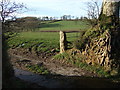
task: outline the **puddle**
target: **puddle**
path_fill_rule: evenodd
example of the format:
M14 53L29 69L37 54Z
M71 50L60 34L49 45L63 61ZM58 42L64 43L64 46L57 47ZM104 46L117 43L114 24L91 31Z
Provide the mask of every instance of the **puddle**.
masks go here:
M43 75L36 74L31 72L22 70L20 69L14 68L15 72L15 76L23 80L30 82L35 83L41 86L48 88L111 88L120 87L120 86L115 84L111 82L107 79L103 78L105 79L101 78L91 78L87 77L73 76L61 76L63 75L56 76L52 75L54 76L47 77Z
M41 86L43 86L49 88L58 88L63 87L61 82L52 78L47 78L46 76L37 74L27 71L22 70L15 68L14 67L15 75L15 76L23 80L30 82L35 83Z

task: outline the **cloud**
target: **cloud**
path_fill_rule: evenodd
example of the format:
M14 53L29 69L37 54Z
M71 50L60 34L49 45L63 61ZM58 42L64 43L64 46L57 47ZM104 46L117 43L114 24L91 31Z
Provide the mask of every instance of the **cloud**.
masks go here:
M87 2L91 1L89 0L14 0L12 1L19 2L26 4L26 5L29 9L28 13L26 15L28 14L37 16L41 15L56 16L61 16L67 14L77 16L83 16L87 13L81 8L84 8L85 7L84 3ZM96 1L100 1L102 0L98 0Z
M17 17L42 17L46 15L33 14L35 13L31 14L26 14L28 13L24 14L26 13L22 14L18 14Z

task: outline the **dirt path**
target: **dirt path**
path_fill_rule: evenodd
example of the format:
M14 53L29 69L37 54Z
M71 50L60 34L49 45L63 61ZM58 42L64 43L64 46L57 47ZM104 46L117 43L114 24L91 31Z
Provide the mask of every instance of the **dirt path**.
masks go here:
M16 77L17 77L23 80L30 82L35 83L41 86L48 88L101 88L106 87L110 88L115 87L119 87L119 85L110 81L110 80L103 78L98 78L97 75L94 74L87 71L83 70L79 68L74 67L70 65L65 65L55 61L50 58L41 58L41 56L37 58L38 57L34 57L34 55L26 51L23 52L13 49L8 51L11 57L11 61L14 67ZM26 70L24 67L24 64L31 64L29 63L36 64L42 64L50 70L53 75L52 74L49 76L43 75L39 75ZM17 61L25 61L23 62L18 64ZM54 73L58 74L60 75L54 75Z
M118 83L117 85L113 83L112 84L109 80L102 78L104 79L98 78L92 78L73 76L48 76L40 75L27 71L22 70L20 69L14 68L16 77L17 77L28 82L34 83L43 87L50 88L112 88L119 87Z
M25 81L29 82L34 83L41 86L41 87L50 88L113 88L118 87L120 88L119 84L116 84L111 82L107 79L101 78L92 78L86 77L70 76L48 76L40 75L27 71L15 68L14 67L16 77L17 77Z
M27 71L15 68L14 67L15 75L15 76L25 81L32 82L30 83L35 83L41 86L48 88L56 88L65 87L67 85L68 87L68 85L64 83L64 84L63 86L63 82L59 82L61 81L53 78L49 78L45 76L37 74Z
M93 73L91 73L87 71L80 68L76 68L75 66L65 64L61 64L59 61L55 60L54 61L51 57L47 58L35 58L31 56L33 55L24 56L22 53L21 56L18 52L17 55L15 53L17 52L14 50L10 50L10 53L12 64L18 68L25 70L27 69L24 68L24 64L28 63L35 64L40 64L42 63L51 73L55 73L60 75L69 76L83 76L96 77L97 75ZM23 62L18 64L17 62L18 62L20 61Z

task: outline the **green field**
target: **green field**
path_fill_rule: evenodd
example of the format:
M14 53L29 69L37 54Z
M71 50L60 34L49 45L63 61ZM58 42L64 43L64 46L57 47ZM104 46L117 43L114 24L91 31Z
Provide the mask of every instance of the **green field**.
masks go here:
M44 23L39 26L41 27L36 30L43 31L61 31L59 30L64 31L70 31L73 30L71 31L75 30L79 30L77 31L81 30L85 30L89 28L90 28L90 26L88 22L86 21L59 21L55 22L45 21L40 23Z
M32 48L36 51L47 52L45 51L49 52L49 50L56 49L59 51L59 33L57 32L51 32L53 33L49 32L23 32L19 33L16 33L18 34L14 37L8 39L8 44L10 48L15 48L19 47L20 48L24 48L29 49L27 48ZM72 42L73 41L80 35L77 33L68 33L67 36L68 37L67 40Z
M9 47L10 48L24 48L34 50L38 52L49 52L50 54L51 50L56 49L54 50L59 51L59 32L45 32L40 32L35 29L34 31L23 32L15 33L17 34L13 33L5 33L6 37L12 37L7 40ZM87 22L78 21L76 25L76 21L59 21L57 22L52 23L48 22L45 22L45 24L41 25L42 27L38 29L43 31L47 30L48 31L50 30L51 31L51 30L60 31L60 29L63 30L68 30L66 31L73 30L71 31L78 30L85 30L86 27L86 30L91 26L86 23ZM79 37L80 33L67 33L67 41L72 42L73 42ZM72 47L72 46L73 45L69 46ZM59 26L54 26L57 25Z

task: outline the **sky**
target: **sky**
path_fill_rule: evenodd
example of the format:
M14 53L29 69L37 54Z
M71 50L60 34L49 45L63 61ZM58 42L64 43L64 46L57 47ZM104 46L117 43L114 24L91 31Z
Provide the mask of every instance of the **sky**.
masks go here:
M89 0L12 0L12 1L23 3L26 5L29 10L26 12L18 15L18 17L34 16L36 17L49 16L56 17L60 17L64 15L69 15L77 17L85 16L87 15L85 6L87 5L84 3L89 2L91 1ZM97 3L98 1L101 6L101 1L103 0L97 0Z

